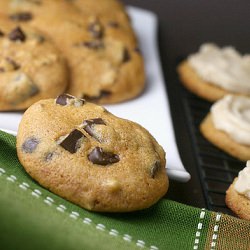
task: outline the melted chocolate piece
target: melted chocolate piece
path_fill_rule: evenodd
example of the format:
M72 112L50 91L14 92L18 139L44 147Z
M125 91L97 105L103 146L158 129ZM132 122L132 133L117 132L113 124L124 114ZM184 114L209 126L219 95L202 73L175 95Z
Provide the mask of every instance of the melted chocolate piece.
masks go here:
M0 67L0 73L6 72L4 71L6 70L2 67Z
M130 61L131 57L129 52L127 48L125 48L123 54L123 63L125 63L129 61Z
M33 137L29 137L31 138L26 139L24 143L22 145L22 151L24 151L26 153L33 153L37 147L37 146L40 142L37 138Z
M96 102L103 98L108 96L112 94L110 91L102 90L101 89L99 96L93 96L83 95L83 98L87 100L88 101L92 101Z
M109 27L115 28L119 28L120 26L118 22L114 21L109 21L108 24Z
M95 119L86 120L84 121L84 125L87 124L85 125L91 126L95 124L102 125L106 125L106 124L103 120L102 118L93 118Z
M103 37L103 29L98 19L97 18L94 22L90 23L88 27L88 31L91 32L93 38L95 38L99 39Z
M36 34L34 37L39 43L43 43L45 41L45 37L41 35Z
M48 162L52 160L52 158L57 154L54 152L48 152L45 156L45 161Z
M93 40L95 41L86 41L81 43L80 45L82 45L90 49L95 49L93 50L102 49L104 48L104 43L102 41L98 40Z
M64 106L68 104L67 101L67 99L73 99L74 97L70 95L66 94L63 94L59 95L56 99L56 104L58 104L62 106Z
M141 54L141 51L139 47L135 47L137 48L134 48L134 51L140 54Z
M33 17L31 13L29 12L19 12L14 14L13 14L9 16L10 19L14 21L21 21L25 22L30 21Z
M157 172L160 170L161 166L160 162L158 161L156 161L152 167L150 171L150 174L151 178L154 178Z
M104 121L100 118L94 118L96 119L86 120L84 121L83 124L84 127L83 128L88 134L98 141L99 141L99 139L95 134L94 130L93 125L106 125Z
M8 36L11 41L20 41L24 42L26 40L26 36L25 35L20 27L17 27L11 31Z
M4 34L0 29L0 37L3 37L4 35Z
M28 0L28 1L30 4L41 5L42 4L42 0Z
M59 145L65 149L66 150L73 154L74 153L76 153L78 149L79 149L81 145L80 146L79 140L85 137L83 133L80 131L76 129L72 131Z
M56 104L62 105L60 106L72 105L76 107L84 106L82 105L86 102L85 101L84 99L77 98L68 94L61 94L63 95L59 95L56 100Z
M103 151L103 149L99 147L97 147L93 149L88 156L88 159L94 164L106 166L107 165L119 162L120 159L119 156L110 152L107 152Z
M18 64L12 59L8 57L6 57L6 59L8 62L9 63L12 65L14 70L18 70L20 67L20 65Z

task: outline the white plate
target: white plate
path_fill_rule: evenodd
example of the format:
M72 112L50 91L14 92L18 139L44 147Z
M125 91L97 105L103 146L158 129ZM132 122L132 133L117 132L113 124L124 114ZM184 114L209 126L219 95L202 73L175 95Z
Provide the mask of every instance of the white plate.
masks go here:
M147 75L147 84L144 93L138 98L124 103L113 105L106 105L106 108L113 113L120 117L128 119L139 123L147 129L165 149L167 160L167 172L170 178L178 181L185 182L190 179L190 174L185 169L181 161L176 144L169 107L169 105L159 58L157 44L157 18L154 13L133 7L128 7L128 11L132 19L132 23L137 34L145 60L145 64ZM0 128L13 134L17 131L22 115L21 113L10 112L2 113L0 115Z

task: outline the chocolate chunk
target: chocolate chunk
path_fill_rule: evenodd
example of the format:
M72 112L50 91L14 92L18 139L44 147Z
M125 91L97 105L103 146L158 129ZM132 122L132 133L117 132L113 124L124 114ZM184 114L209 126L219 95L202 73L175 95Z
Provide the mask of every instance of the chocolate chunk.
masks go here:
M141 54L141 51L139 47L135 47L137 48L134 48L134 51L140 54Z
M109 92L111 91L101 90L99 95L97 96L93 96L85 95L84 93L83 98L86 99L88 101L92 101L96 102L103 98L107 97L113 93Z
M82 45L90 49L95 49L93 50L102 49L104 48L104 43L102 41L98 40L93 40L95 41L86 41L80 44L81 45Z
M25 0L26 1L30 4L41 5L42 4L42 0ZM17 0L17 2L21 1L19 0ZM24 0L21 0L22 1Z
M62 106L71 105L73 105L77 107L82 106L85 102L85 100L84 99L80 99L75 97L68 94L62 94L58 96L56 100L56 104L58 104Z
M4 34L0 29L0 37L3 37L4 35Z
M0 67L0 73L6 72L4 71L6 70L2 67Z
M95 124L102 125L106 125L106 124L103 120L102 118L93 118L95 119L85 120L83 123L83 125L91 126Z
M115 28L119 28L120 26L118 22L114 21L109 21L108 24L109 27Z
M107 165L119 162L120 159L119 156L110 152L107 152L103 151L103 149L99 147L95 147L88 156L88 159L94 164L106 166Z
M99 138L96 136L93 126L96 125L106 125L104 121L100 118L94 118L96 119L86 120L83 122L83 129L91 136L95 139L100 142Z
M49 152L47 153L46 153L45 157L45 161L48 162L52 160L52 158L58 153L53 152Z
M21 66L14 61L14 60L8 57L5 58L8 63L12 65L13 69L14 70L18 70L20 67Z
M68 104L67 101L69 99L73 99L74 97L70 95L66 94L62 94L58 96L56 100L56 104L58 104L64 106Z
M38 43L43 43L45 41L45 37L41 35L35 34L37 35L32 36L37 40Z
M26 22L31 20L33 17L31 13L29 12L19 12L14 14L13 14L9 16L10 19L14 21L22 21Z
M123 54L123 63L125 63L129 61L130 61L131 57L129 52L127 48L125 48Z
M17 27L11 31L8 36L11 41L20 41L24 42L26 40L26 36L25 35L20 27Z
M17 75L10 84L12 84L16 91L16 94L20 95L21 98L21 95L23 100L24 100L29 97L33 96L39 93L40 91L37 85L24 73L20 73L16 72L18 73ZM23 88L19 86L22 85L23 87Z
M95 19L94 21L90 23L88 27L88 31L91 32L93 38L95 38L99 39L103 37L103 29L98 19Z
M151 178L154 178L157 172L160 170L161 166L160 161L156 161L152 167L150 171L150 174Z
M22 151L24 151L26 153L33 153L37 147L37 146L40 142L37 138L33 137L29 137L31 138L26 139L24 143L22 145Z
M8 83L6 87L6 101L12 105L16 105L39 93L39 91L40 91L38 87L29 76L22 72L18 71L17 70L15 74L13 71L13 76Z
M73 154L74 153L78 152L77 151L81 146L82 139L86 138L85 137L84 134L80 131L76 129L75 129L68 135L67 136L63 141L58 144L66 150Z

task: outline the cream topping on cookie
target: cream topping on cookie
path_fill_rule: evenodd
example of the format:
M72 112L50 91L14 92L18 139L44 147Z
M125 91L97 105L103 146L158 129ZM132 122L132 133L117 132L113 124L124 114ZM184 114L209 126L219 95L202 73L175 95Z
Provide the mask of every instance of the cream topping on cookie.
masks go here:
M247 162L246 167L241 171L239 173L238 178L235 183L234 186L235 189L238 193L242 194L249 199L250 199L250 160L248 161Z
M250 54L242 55L231 46L219 48L216 44L206 43L201 46L199 52L191 55L188 58L188 63L203 80L209 82L222 88L231 91L238 93L250 93Z
M241 144L250 145L250 98L239 96L228 95L223 98L215 103L211 108L211 112L213 121L215 128L221 130L225 132L236 142Z

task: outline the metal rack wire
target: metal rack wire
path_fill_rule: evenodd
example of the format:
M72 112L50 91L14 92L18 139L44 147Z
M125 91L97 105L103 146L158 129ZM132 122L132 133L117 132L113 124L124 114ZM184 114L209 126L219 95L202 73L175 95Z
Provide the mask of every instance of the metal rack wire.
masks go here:
M227 189L239 172L246 164L230 156L214 146L203 137L199 130L199 126L203 119L209 111L211 103L205 101L184 90L183 95L184 95L183 102L186 118L188 121L188 125L191 138L194 149L196 164L200 179L201 184L208 209L215 211L218 211L232 215L234 214L227 207L225 203L225 193Z

